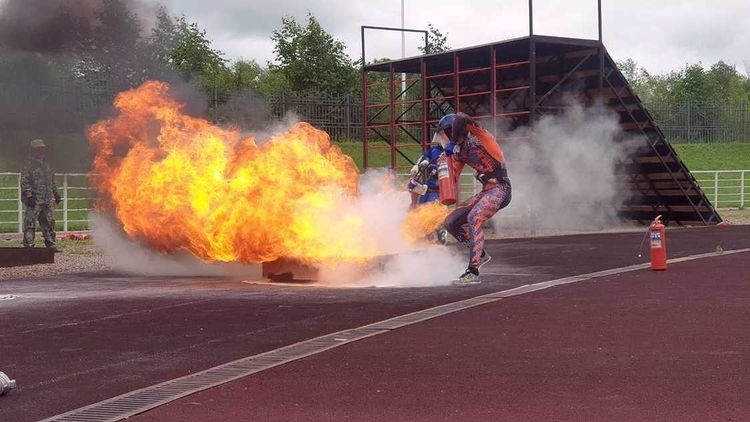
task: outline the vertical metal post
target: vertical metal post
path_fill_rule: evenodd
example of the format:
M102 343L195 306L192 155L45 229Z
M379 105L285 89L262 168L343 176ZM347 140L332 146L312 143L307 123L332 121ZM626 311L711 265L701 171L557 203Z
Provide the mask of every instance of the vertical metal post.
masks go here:
M17 177L18 205L18 233L23 233L23 199L21 187L21 173L19 173Z
M362 45L361 54L361 64L364 69L365 64L366 66L365 59L365 27L361 25L361 47Z
M719 172L715 170L714 185L714 207L718 209L718 200L719 180Z
M598 51L599 59L599 72L598 89L601 100L603 96L602 89L603 91L604 53L604 49L602 35L602 17L601 0L597 0L598 8L598 31L599 47Z
M68 231L68 176L66 173L63 177L63 231L66 232Z
M529 36L533 36L533 0L529 0L528 4L529 20Z
M425 59L421 57L421 72L422 94L422 120L423 142L423 151L426 152L431 141L428 121L429 119L429 105L427 85L428 81L427 76L427 65Z
M455 51L453 54L454 62L454 112L460 112L459 99L460 86L459 73L459 68L460 70L459 61L459 56Z
M405 27L405 21L404 4L404 0L401 0L401 30L402 28L401 35L401 48L402 58L406 57L405 56L405 33L403 30Z
M405 58L405 30L404 32L405 25L404 0L401 0L401 54L401 59ZM407 98L406 93L406 73L402 72L401 75L401 92L399 96L401 99L401 101L405 101ZM401 109L407 107L405 103Z
M603 39L602 36L602 13L601 0L597 0L598 10L598 39L601 43Z
M389 90L390 94L391 126L391 168L395 170L397 166L396 165L396 121L395 98L395 72L394 67L392 61L389 65Z
M365 61L365 30L364 26L361 26L361 47L362 45L361 54L362 78L362 102L363 106L362 123L363 149L363 170L368 168L368 151L369 143L368 145L369 132L367 127L368 125L368 111L367 107L368 103L368 98L367 83L368 73L364 68L366 64Z
M497 128L497 89L498 91L497 82L497 68L496 70L497 62L497 50L495 46L491 46L491 58L490 56L491 63L491 101L492 125L493 123L492 132L498 139L499 135Z
M345 116L346 132L346 140L351 142L351 97L352 93L348 93L344 95L346 95L345 108L346 118Z
M533 127L534 122L536 118L536 68L536 46L535 39L532 35L529 40L529 76L530 80L529 105L529 127Z
M368 72L363 69L362 72L363 94L362 102L363 106L362 122L363 148L363 170L366 170L369 166L369 135L368 124L369 120L368 109L368 86L367 84Z
M218 124L218 88L214 87L214 122Z
M740 184L740 203L739 207L740 209L744 208L744 203L745 183L746 171L743 170L741 173Z

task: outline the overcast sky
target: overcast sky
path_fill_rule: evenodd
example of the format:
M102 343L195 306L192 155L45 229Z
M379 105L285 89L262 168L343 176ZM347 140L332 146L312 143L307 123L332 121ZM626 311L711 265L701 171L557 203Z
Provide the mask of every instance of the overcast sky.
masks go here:
M661 72L680 68L686 63L702 62L707 67L720 59L735 65L740 72L750 71L750 18L750 0L603 0L604 41L611 55L618 60L632 58L651 72ZM204 27L215 46L232 59L240 58L253 59L262 64L274 59L273 44L270 37L273 30L280 27L282 16L292 16L303 23L307 11L312 12L327 31L347 45L349 55L355 59L361 56L360 25L400 27L401 23L401 0L319 0L313 1L291 0L162 0L174 14L184 14ZM406 28L426 29L428 22L447 35L450 47L459 48L528 35L528 0L484 0L462 1L428 0L404 0ZM596 39L597 35L597 13L596 0L534 0L534 33L539 34ZM401 56L400 34L385 32L367 32L367 58L384 57L397 58ZM408 35L406 42L406 56L418 55L416 48L422 42L417 35Z

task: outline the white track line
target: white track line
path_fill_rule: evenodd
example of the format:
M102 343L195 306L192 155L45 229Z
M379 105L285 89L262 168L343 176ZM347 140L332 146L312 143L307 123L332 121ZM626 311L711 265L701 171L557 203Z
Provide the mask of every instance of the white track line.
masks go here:
M511 289L487 294L410 313L360 327L336 332L230 362L202 371L130 392L49 418L42 421L118 421L154 408L186 396L256 373L329 350L352 342L386 333L396 329L473 307L502 300L510 297L554 287L649 268L649 263L628 266L519 286ZM672 264L699 259L750 252L750 248L731 250L718 254L714 252L687 256L668 260Z

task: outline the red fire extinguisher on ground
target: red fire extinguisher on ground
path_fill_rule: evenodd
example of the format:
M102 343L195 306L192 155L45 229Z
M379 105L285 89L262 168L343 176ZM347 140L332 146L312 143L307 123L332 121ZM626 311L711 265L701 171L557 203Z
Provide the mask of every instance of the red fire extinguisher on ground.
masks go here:
M452 205L456 203L456 187L454 175L453 158L447 156L443 153L439 157L437 161L438 184L439 190L439 195L441 203L445 205Z
M666 270L667 266L666 253L666 246L665 227L661 221L661 215L658 215L653 221L650 226L649 232L650 242L650 247L651 269L654 270Z

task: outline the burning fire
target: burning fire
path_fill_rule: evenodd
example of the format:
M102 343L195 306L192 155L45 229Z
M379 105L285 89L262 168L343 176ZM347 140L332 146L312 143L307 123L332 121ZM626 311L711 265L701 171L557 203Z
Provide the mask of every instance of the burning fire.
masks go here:
M447 207L437 202L431 202L421 205L410 212L407 216L401 228L402 232L407 239L421 239L435 231L442 223L447 216L448 212Z
M277 134L262 145L236 130L217 127L205 120L183 114L179 103L169 96L169 87L165 83L150 81L138 88L119 94L115 100L117 115L92 126L88 133L95 157L92 179L99 193L99 208L114 213L128 235L155 249L169 253L186 249L205 261L266 262L282 257L296 258L306 262L333 260L363 261L383 253L367 234L365 216L351 205L358 195L359 173L352 159L331 144L328 135L306 123L298 123L286 132ZM430 233L439 223L429 227L436 218L425 209L411 216L402 231L413 240Z

